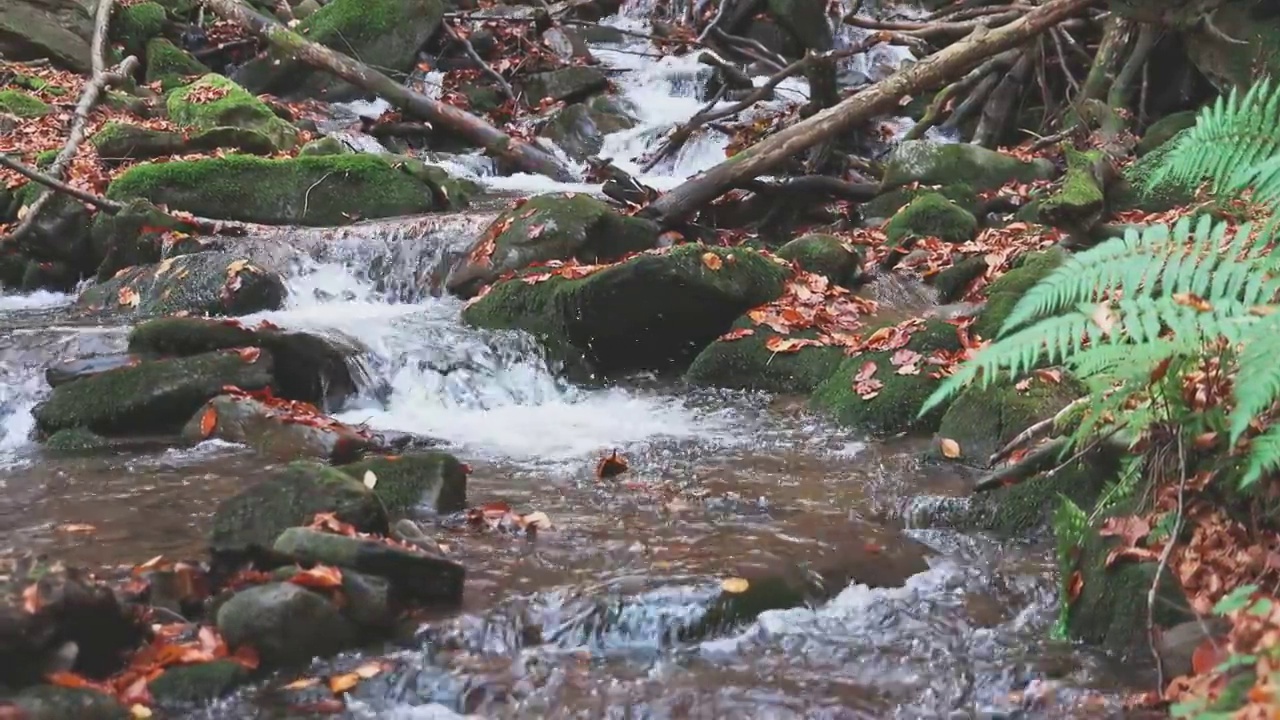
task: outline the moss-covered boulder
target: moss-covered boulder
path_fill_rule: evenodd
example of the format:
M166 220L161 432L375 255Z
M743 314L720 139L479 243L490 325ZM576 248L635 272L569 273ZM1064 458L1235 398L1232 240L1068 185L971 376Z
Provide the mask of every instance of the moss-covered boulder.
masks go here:
M231 321L193 318L158 318L140 324L131 331L128 342L129 352L142 355L165 356L190 356L230 348L256 347L268 350L274 359L274 375L273 386L280 397L312 403L323 408L337 408L357 387L349 362L354 362L354 349L331 339L307 333L286 331L267 325L248 327Z
M540 100L548 98L556 102L573 103L608 89L608 79L604 72L598 68L589 66L570 66L561 69L532 74L522 78L520 89L530 104L537 105Z
M167 92L181 86L194 77L206 76L211 70L185 50L181 49L166 38L158 37L150 40L146 45L145 82L150 83L159 82L162 90Z
M955 398L943 417L938 432L939 436L955 441L961 450L960 461L985 467L989 457L1024 430L1036 422L1050 418L1069 403L1086 393L1086 389L1071 377L1063 377L1057 382L1036 377L1031 379L1025 390L1018 390L1015 383L1003 380L984 388L976 384L968 388Z
M981 338L992 339L996 338L1013 309L1025 293L1058 268L1067 257L1066 252L1057 248L1025 254L1015 260L1015 266L985 288L986 304L972 327L972 332Z
M444 4L439 0L334 0L301 21L293 30L307 39L348 55L382 71L407 75L413 69L418 52L437 31L443 18ZM321 73L291 57L274 49L264 56L249 62L236 75L254 93L298 93L335 101L355 98L364 92L327 73Z
M174 132L155 130L137 125L112 121L106 124L89 139L101 157L111 163L133 159L143 159L227 149L242 153L257 155L272 155L277 149L269 137L256 130L234 127L216 127L208 130L193 132Z
M173 257L156 264L128 268L110 279L86 288L77 299L77 304L84 308L136 314L145 316L181 313L200 315L239 315L280 308L287 293L279 274L259 268L241 256L224 252L202 252Z
M443 514L457 512L466 508L467 468L455 456L444 452L418 452L400 455L374 456L357 463L340 466L341 470L361 481L371 471L376 479L374 490L390 513L407 514L418 508L429 508L432 512Z
M263 102L229 79L217 74L208 74L193 83L175 90L167 96L166 107L171 120L182 127L195 130L208 130L219 127L233 127L260 132L279 150L290 150L297 145L297 129L278 116Z
M411 156L403 155L391 155L386 158L389 163L421 182L430 189L435 211L461 210L469 206L471 198L483 191L480 185L468 179L452 177L447 171L440 167Z
M44 442L43 449L48 453L63 455L74 455L100 452L110 447L110 440L100 435L82 427L62 429L54 433Z
M33 95L21 90L11 89L0 90L0 113L5 113L26 119L42 117L52 111L51 107L46 103Z
M895 148L886 162L882 186L886 191L915 182L927 185L949 185L962 182L976 191L998 188L1011 181L1026 182L1051 179L1055 171L1053 164L1046 160L1024 161L1012 156L967 143L937 143L921 140L903 142Z
M940 380L930 377L926 366L921 365L916 374L898 374L898 368L892 361L897 349L862 354L844 359L831 376L815 389L810 399L811 405L830 414L841 424L876 435L885 435L908 431L929 432L937 429L945 408L938 408L923 417L917 417L924 402L938 386ZM911 336L904 348L925 357L937 350L955 351L961 348L956 326L940 320L929 320ZM860 375L866 380L877 380L883 385L873 396L865 398L870 392L860 393L854 388ZM864 369L870 363L876 371L868 375Z
M204 246L194 234L195 226L175 218L144 199L135 199L128 202L123 210L115 214L97 213L89 232L93 256L101 259L95 273L98 281L105 283L125 268L161 263L165 254L174 256L199 251Z
M263 664L269 668L304 665L316 657L328 656L353 645L359 638L358 628L344 617L336 605L328 599L297 584L278 582L251 587L239 592L219 608L216 617L218 631L232 650L246 645L256 650Z
M271 159L239 155L176 162L138 165L117 178L108 189L108 198L119 200L140 198L205 217L270 224L289 224L323 226L347 224L355 220L423 213L442 208L435 199L441 190L381 157L367 154L354 154Z
M980 202L976 194L968 184L958 183L940 187L935 190L927 187L902 187L886 191L859 206L859 210L865 222L869 224L878 225L891 218L901 209L921 195L936 192L977 216Z
M451 606L461 603L465 573L461 564L448 559L374 540L350 537L296 526L281 534L273 548L275 552L304 564L318 563L351 569L362 573L385 578L390 581L393 594L403 602L414 605Z
M284 404L235 395L221 395L210 400L189 418L181 431L182 439L193 444L210 439L249 445L260 454L273 460L282 461L315 458L331 462L350 462L376 446L376 440L371 433L320 414L300 410L292 403Z
M281 533L290 528L310 524L317 513L334 513L338 519L351 524L359 531L386 534L389 521L377 496L359 481L337 469L313 462L297 461L281 471L221 502L215 512L209 542L212 552L219 556L235 558L255 555L270 550Z
M117 6L110 23L109 34L113 41L124 46L125 54L143 57L149 40L160 35L163 31L166 23L166 13L164 7L156 2L143 2L126 6Z
M1170 114L1151 124L1135 148L1135 154L1139 157L1145 156L1163 145L1183 131L1194 126L1200 112L1193 110L1188 110Z
M179 665L166 668L162 674L148 683L148 689L158 705L165 708L176 709L192 705L204 705L228 694L251 679L252 673L241 663L226 659L188 665Z
M525 268L536 263L574 258L585 263L610 262L630 253L651 249L658 243L658 228L648 221L621 215L602 201L581 192L534 196L499 215L474 244L461 264L452 270L446 280L446 288L454 294L469 297L505 273Z
M55 193L44 206L44 210L31 225L30 234L22 244L25 253L35 261L65 264L76 276L91 274L101 259L91 244L91 214L82 202L62 193ZM35 183L28 183L21 194L20 203L29 207L41 196L35 191Z
M115 697L94 690L82 688L70 688L51 685L37 685L23 690L10 698L11 702L20 709L22 720L128 720L133 716Z
M778 249L776 253L778 257L795 263L800 270L824 276L834 284L848 286L855 284L861 272L863 258L860 248L849 244L834 235L818 233L811 233L791 240Z
M834 48L834 36L831 24L827 18L827 6L824 0L767 0L765 5L769 14L773 18L794 37L802 48L819 52L824 52Z
M572 104L558 110L539 130L539 135L553 142L572 158L582 160L598 154L602 148L605 135L634 127L636 121L629 116L616 100L608 96L601 95L586 101Z
M929 281L936 291L939 303L944 304L954 303L962 299L976 280L984 275L989 267L986 258L980 255L965 258L942 270L930 277Z
M807 346L788 352L777 352L768 348L767 344L771 338L815 339L818 334L814 329L782 335L763 325L758 326L745 316L736 321L728 336L716 339L694 358L684 377L692 385L806 395L832 375L844 359L843 347ZM751 334L740 337L735 333L750 330Z
M683 366L749 309L778 298L788 273L787 268L767 256L748 249L709 248L697 245L683 245L666 252L646 253L579 278L532 275L501 281L462 312L464 321L476 327L525 330L537 336L557 359L579 360L603 375Z
M1067 169L1058 188L1039 202L1038 217L1046 225L1073 230L1088 230L1100 220L1105 210L1105 194L1098 178L1098 168L1103 166L1107 161L1102 150L1080 151L1069 147L1065 149Z
M913 238L936 237L947 242L962 243L971 240L977 233L978 223L973 215L939 193L926 193L918 197L896 213L884 227L886 238L892 246L906 247Z
M48 399L32 410L41 433L50 434L66 428L85 428L103 435L119 435L174 432L206 401L222 392L222 388L230 384L248 390L270 386L272 361L268 352L250 361L233 352L218 352L178 359L151 361L102 373L54 388Z
M1183 131L1129 165L1122 172L1123 182L1117 184L1108 197L1111 206L1116 210L1137 209L1150 213L1163 211L1193 202L1197 184L1165 178L1151 184L1178 140L1187 131Z
M307 142L299 151L299 155L305 156L316 155L339 155L350 154L355 152L340 139L333 136L326 136Z

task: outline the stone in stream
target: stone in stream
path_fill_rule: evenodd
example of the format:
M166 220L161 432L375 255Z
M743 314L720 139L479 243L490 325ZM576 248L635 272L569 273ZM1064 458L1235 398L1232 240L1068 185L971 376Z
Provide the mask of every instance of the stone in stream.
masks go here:
M276 115L266 104L229 79L211 72L190 85L176 89L167 96L166 107L170 119L178 126L190 131L208 131L217 128L232 127L259 133L278 151L287 152L298 145L298 130Z
M1089 393L1087 388L1065 373L1057 381L1033 376L1028 387L1019 390L1014 382L1003 379L984 387L974 383L954 398L942 418L937 432L940 437L955 440L960 450L959 461L987 468L989 457L1036 422L1050 418L1075 399Z
M109 122L89 139L101 157L118 161L192 154L223 149L254 155L270 155L278 151L271 139L259 131L245 128L219 126L200 131L173 132L153 129L127 123Z
M301 332L285 331L270 325L248 327L235 321L194 318L158 318L141 323L130 332L128 343L128 352L140 355L167 356L186 356L231 348L256 347L269 351L274 361L273 386L279 397L312 403L324 409L338 408L356 389L356 379L352 372L357 350L332 338Z
M425 606L453 606L461 603L465 573L463 566L449 559L399 547L379 541L345 536L302 527L285 530L276 541L273 548L276 553L305 564L317 563L352 569L358 572L385 578L390 582L392 593L404 603Z
M147 688L159 707L169 709L184 709L196 705L205 705L228 694L251 679L253 674L241 663L225 659L195 664L170 666L159 676L148 683Z
M97 375L116 369L137 366L146 359L138 355L125 353L98 355L57 362L47 367L45 371L45 378L50 387L55 388L80 379Z
M1023 161L1015 157L967 143L938 143L922 140L904 141L894 149L886 161L882 187L887 191L915 182L927 185L946 185L963 182L976 191L994 189L1014 181L1025 183L1053 178L1055 171L1054 165L1046 160Z
M634 127L636 122L617 99L605 95L601 95L582 102L569 105L555 112L539 131L539 135L552 141L572 158L581 161L598 154L602 148L605 135Z
M861 273L863 258L863 252L859 247L850 245L837 236L821 233L811 233L796 238L786 243L775 252L778 257L795 263L800 270L825 276L832 284L848 287L856 285Z
M28 688L11 697L10 701L22 711L21 720L130 720L133 716L116 698L91 689L71 688L49 685L40 685Z
M359 640L358 630L332 602L319 594L293 583L277 582L247 588L237 593L219 608L216 619L218 631L232 649L247 645L256 649L264 665L271 667L302 665L319 656L328 656L351 646Z
M622 215L600 200L580 192L535 196L518 203L498 216L474 244L465 259L450 272L445 284L449 292L468 298L505 273L553 260L567 260L573 258L585 263L610 262L630 253L651 249L658 245L658 227L651 222Z
M168 257L200 252L206 248L196 234L196 227L170 216L148 201L141 199L127 201L125 208L117 214L98 213L89 232L93 258L97 261L96 277L99 282L108 281L125 268L158 263Z
M696 356L686 372L685 379L692 384L699 386L762 391L778 393L809 393L833 374L845 358L843 347L819 346L804 346L793 352L780 353L769 349L766 344L773 337L813 340L820 334L812 329L789 333L784 336L765 325L756 325L746 314L735 322L731 330L751 330L752 334L732 340L717 338Z
M544 98L550 98L556 102L574 103L587 98L608 88L608 78L602 70L587 66L571 66L560 69L532 74L522 78L519 91L534 105Z
M84 428L103 435L129 435L176 432L205 402L223 392L224 387L232 385L248 390L268 387L272 380L272 357L264 351L256 358L248 359L233 351L220 351L184 358L152 361L129 367L123 367L56 387L47 399L33 409L38 431L47 435L69 428Z
M230 560L259 557L271 549L280 535L289 528L308 525L318 513L333 513L340 520L354 526L358 531L385 534L388 529L388 519L379 498L360 481L339 470L319 463L299 461L290 464L283 470L221 502L215 512L209 542L212 553Z
M895 214L884 228L887 243L894 248L909 249L912 240L925 237L936 237L948 243L963 243L973 239L978 229L978 223L974 215L940 194L927 193L917 197ZM901 258L900 253L892 253L892 257Z
M129 268L106 281L89 286L78 296L77 305L92 310L133 313L144 316L184 313L198 315L239 315L281 308L286 294L284 283L278 274L258 267L242 256L225 252L202 252L172 257L160 263Z
M583 361L595 372L606 376L630 371L667 369L684 365L749 309L778 298L790 269L778 260L745 248L722 248L688 244L657 252L642 254L581 277L546 276L532 273L501 281L463 311L463 320L473 326L496 329L517 328L537 335L556 360Z
M405 514L416 508L425 507L438 514L458 512L466 508L467 467L453 455L445 452L416 452L399 455L369 457L357 463L340 466L342 470L362 482L367 472L372 472L377 480L374 490L390 513Z
M193 444L214 438L228 442L246 444L268 459L284 461L312 458L338 463L354 461L370 450L382 450L371 433L335 420L319 412L314 406L294 401L269 400L240 395L227 394L214 397L192 415L180 432L184 441Z

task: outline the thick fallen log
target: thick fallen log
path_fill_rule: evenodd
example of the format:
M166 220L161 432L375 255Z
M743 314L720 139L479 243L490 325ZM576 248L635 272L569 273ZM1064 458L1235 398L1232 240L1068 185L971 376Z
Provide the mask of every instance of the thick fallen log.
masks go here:
M272 46L286 55L321 70L329 72L390 102L408 112L449 130L484 149L488 153L509 163L519 169L544 175L560 181L574 180L575 174L553 156L530 144L514 139L482 119L405 87L384 74L345 55L309 41L268 17L235 0L206 0L206 5L219 15L262 37Z
M995 30L978 29L967 38L900 70L888 78L867 88L836 105L773 135L670 191L646 209L645 214L667 225L677 223L723 193L763 173L789 158L796 157L810 147L898 106L900 98L942 85L966 72L987 58L1015 47L1067 18L1083 11L1098 0L1051 0L1016 20Z

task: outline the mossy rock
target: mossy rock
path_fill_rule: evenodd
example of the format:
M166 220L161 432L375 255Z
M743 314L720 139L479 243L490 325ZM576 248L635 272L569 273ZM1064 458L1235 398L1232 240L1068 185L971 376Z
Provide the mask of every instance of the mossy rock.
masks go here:
M272 380L272 358L265 352L249 363L234 352L217 352L185 358L153 361L115 369L54 388L48 398L33 410L38 430L47 436L67 428L83 428L107 436L113 436L176 432L206 401L222 392L224 387L232 385L248 390L268 387Z
M1102 150L1079 151L1069 147L1065 149L1067 169L1057 190L1041 200L1038 211L1038 219L1046 225L1063 228L1089 228L1096 224L1105 210L1105 198L1103 190L1094 174L1094 166L1106 160Z
M886 435L904 432L932 432L939 426L945 407L936 408L921 418L919 412L925 401L940 384L940 380L929 377L926 369L915 375L898 375L890 360L896 351L870 352L843 359L833 374L815 389L810 398L811 405L830 414L843 425L875 435ZM930 320L913 335L905 347L926 356L937 350L957 351L961 348L956 326L939 320ZM877 370L873 377L884 384L879 393L871 399L864 399L854 390L854 379L867 362L875 363Z
M456 512L466 509L466 491L467 473L466 466L453 455L443 452L417 452L402 455L371 457L357 463L341 466L341 470L362 481L366 472L372 472L377 479L374 490L389 512L402 515L424 506L441 515Z
M304 156L339 155L351 154L355 152L336 136L326 136L306 143L299 151L299 155Z
M1028 162L1008 155L967 143L937 143L921 140L901 142L892 152L886 162L882 188L887 191L915 182L927 185L967 184L975 191L994 189L1013 181L1026 182L1051 179L1056 171L1051 162L1041 159Z
M439 166L430 164L412 156L400 155L386 156L388 162L430 188L435 210L440 211L459 210L467 208L470 204L471 198L481 193L483 189L479 184L464 178L455 178Z
M1152 181L1180 138L1188 132L1184 130L1172 139L1152 150L1125 168L1122 173L1124 183L1119 183L1109 196L1111 206L1118 210L1135 209L1150 213L1165 211L1175 207L1190 204L1194 199L1197 184L1166 178L1151 187Z
M951 200L964 209L976 215L981 204L976 194L970 186L962 183L957 183L933 189L926 187L897 188L880 194L871 200L861 204L859 208L863 218L869 222L886 221L916 198L924 194L936 192Z
M100 452L110 447L110 442L107 438L82 427L74 427L60 430L52 434L44 443L43 447L46 452L67 455L86 454Z
M356 154L269 159L240 155L135 166L116 179L108 188L108 198L119 200L142 198L203 217L281 225L333 226L350 223L354 219L369 219L422 213L437 209L436 189L375 154Z
M522 79L520 89L530 104L536 105L542 98L549 98L557 102L573 103L608 89L608 79L604 72L596 67L584 66L570 66L561 69L531 74Z
M683 366L748 310L779 297L789 270L772 259L752 250L684 245L664 253L644 253L582 278L567 279L558 275L532 284L519 277L495 283L486 295L464 309L463 320L473 326L497 329L520 329L532 333L545 344L557 360L583 360L603 376L636 370L657 370ZM705 259L713 255L718 262Z
M827 18L827 6L825 0L768 0L765 4L768 13L797 40L803 48L817 52L824 52L834 48L834 37L831 25Z
M111 20L109 33L112 40L124 46L125 53L140 57L144 56L148 41L162 33L167 22L165 8L157 2L143 2L137 4L117 7Z
M558 193L531 197L500 214L474 244L466 259L448 275L445 287L452 293L468 297L507 272L523 269L537 263L574 258L585 263L611 262L629 253L651 249L656 246L659 232L656 225L648 221L621 215L602 201L584 193ZM482 252L490 242L493 249L487 253Z
M863 260L861 249L849 245L834 235L811 233L790 241L777 250L777 256L794 263L802 270L824 276L834 284L848 286L855 284L860 274Z
M231 80L216 74L208 74L195 82L170 92L166 100L166 106L170 119L181 127L198 130L209 130L220 127L236 127L260 132L269 138L278 150L287 151L296 147L298 139L297 129L279 117L264 103ZM207 97L218 97L211 101Z
M144 159L227 149L242 153L258 155L272 155L278 150L268 136L257 130L235 127L219 127L197 132L171 132L152 129L137 125L112 121L104 125L90 139L101 158L109 162L133 159Z
M684 378L693 385L794 394L807 394L832 375L845 357L843 348L811 346L802 347L793 352L774 352L765 346L772 337L815 339L819 333L807 330L782 336L765 326L756 326L748 317L744 316L733 324L733 329L752 329L752 335L732 340L717 339L695 357Z
M467 99L469 110L476 114L483 115L493 111L502 106L506 98L500 89L495 86L476 83L471 83L460 89L461 94Z
M22 720L131 720L132 714L114 697L94 690L78 688L70 688L51 685L37 685L25 689L8 699L20 709Z
M359 629L342 615L337 605L324 596L293 583L275 582L242 589L217 609L216 618L218 632L233 650L246 645L255 649L265 668L273 669L283 666L302 667L318 656L328 656L351 646L360 640Z
M14 115L20 118L29 119L43 117L53 110L49 105L33 95L21 90L11 89L0 90L0 113L6 113Z
M340 470L316 462L298 461L258 483L221 502L215 512L209 542L211 550L217 555L236 557L253 556L271 549L280 535L289 528L309 525L317 513L333 513L342 521L352 524L358 531L385 534L388 529L388 519L378 497L360 482Z
M12 85L35 92L47 94L60 97L67 95L67 90L36 76L31 76L18 74L10 81Z
M208 75L210 69L185 50L181 49L166 38L158 37L150 40L146 45L145 82L150 83L159 82L162 90L167 92L183 85L192 77Z
M130 267L108 280L85 288L76 303L83 308L133 313L140 316L169 315L180 313L199 315L240 315L280 308L287 293L279 275L256 266L241 256L224 252L201 252L172 257L158 264Z
M635 121L612 98L600 96L587 101L572 104L558 110L539 130L539 135L552 141L570 157L581 160L597 155L602 148L605 135L634 127Z
M891 218L885 228L886 239L891 246L905 247L911 238L936 237L946 242L961 243L974 239L979 224L973 215L939 193L926 193L916 198Z
M1024 430L1039 421L1050 418L1069 403L1088 392L1079 382L1068 376L1057 383L1035 378L1024 391L1017 390L1014 382L1002 380L985 387L975 384L962 391L953 401L943 417L938 432L940 437L955 440L961 449L960 461L986 467L988 458Z
M961 300L975 281L986 273L988 266L987 259L983 256L979 255L966 258L939 272L930 279L931 284L936 290L940 304L948 304Z
M1183 131L1193 127L1196 123L1200 112L1193 110L1188 110L1170 114L1150 125L1136 147L1135 153L1138 157L1142 157L1162 146Z
M166 236L170 231L192 234L186 241L171 245L169 251L172 256L196 250L202 247L194 235L194 226L176 219L145 200L136 199L128 202L124 210L115 214L98 213L94 218L90 234L95 256L102 258L96 273L98 281L105 283L125 268L160 263Z
M152 696L161 707L185 706L198 704L203 705L229 694L238 687L251 680L253 674L239 662L224 659L189 665L169 666L160 676L150 681L147 686Z
M972 327L974 333L984 339L995 339L1015 306L1025 293L1058 268L1066 259L1067 253L1059 248L1028 253L1018 258L1014 267L988 285L984 293L988 301Z

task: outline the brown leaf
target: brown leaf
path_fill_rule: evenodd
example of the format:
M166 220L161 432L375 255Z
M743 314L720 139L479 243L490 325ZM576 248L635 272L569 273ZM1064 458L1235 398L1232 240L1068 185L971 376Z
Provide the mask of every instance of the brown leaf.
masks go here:
M1104 567L1109 568L1122 560L1131 560L1139 562L1159 561L1159 554L1152 549L1132 546L1119 546L1112 549L1108 555L1104 563Z
M1035 376L1047 383L1052 384L1060 384L1062 377L1062 370L1055 368L1039 369L1034 372Z
M765 343L765 346L769 351L777 353L788 353L795 352L804 347L817 346L822 346L821 342L813 339L795 338L784 337L775 335L768 338Z
M282 686L281 689L288 690L302 690L316 685L320 682L318 678L312 677L304 677Z
M213 406L209 406L204 411L201 416L199 429L201 434L201 439L207 439L212 435L216 428L218 420L218 415L217 411Z
M67 533L91 533L96 532L96 527L90 524L76 523L62 524L56 528L57 531Z
M1189 307L1199 312L1209 312L1213 309L1212 305L1208 301L1201 297L1192 293L1175 293L1172 297L1173 301L1178 304Z
M712 252L707 252L702 255L702 263L709 269L713 271L717 271L722 268L723 262L719 255Z
M625 458L619 454L615 449L610 455L601 459L598 463L596 469L596 477L600 479L605 479L619 475L628 470L628 464Z
M737 577L732 577L722 580L721 587L724 592L732 594L739 594L746 591L749 587L749 581L743 578Z
M306 570L301 570L289 579L289 582L305 587L319 589L337 588L342 586L342 575L340 569L330 566L318 565Z
M127 286L122 286L118 292L118 301L120 305L135 308L140 304L140 295L134 288Z
M866 361L860 368L854 379L857 382L861 382L869 379L874 376L877 370L877 366L875 362L871 361Z
M955 459L960 457L962 453L959 443L953 439L949 438L942 438L940 442L940 448L944 457L951 459Z
M335 695L344 693L352 689L358 685L361 679L356 673L345 673L347 674L336 675L329 678L328 687Z
M1145 518L1137 516L1114 516L1106 519L1099 530L1099 535L1106 537L1113 536L1121 538L1124 544L1130 546L1135 546L1150 534L1151 528L1150 524Z
M545 224L534 224L529 227L528 234L528 239L537 239L542 235L545 229Z
M253 364L260 356L261 352L258 347L246 347L238 349L238 356L247 364Z
M751 328L740 328L728 331L717 339L727 342L741 339L753 335L756 331Z

